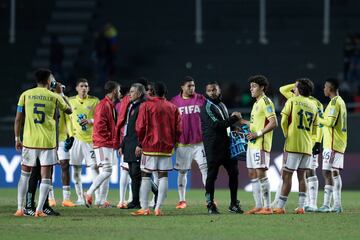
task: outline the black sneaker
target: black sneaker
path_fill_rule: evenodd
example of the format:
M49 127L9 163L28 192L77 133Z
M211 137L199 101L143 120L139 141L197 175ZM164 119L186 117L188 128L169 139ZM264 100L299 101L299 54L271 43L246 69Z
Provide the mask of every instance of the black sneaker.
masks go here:
M228 207L229 212L233 213L237 213L242 214L245 212L241 209L239 200L238 200L234 203L230 204L229 209Z
M133 202L128 203L127 208L128 209L141 209L140 203L138 201L138 203L131 201Z
M31 208L24 208L24 216L35 216L35 209Z
M208 213L211 214L220 214L217 208L216 204L213 203L215 202L209 202L207 205Z
M57 212L50 207L47 207L43 209L43 211L46 215L51 216L60 216L60 214L61 213Z

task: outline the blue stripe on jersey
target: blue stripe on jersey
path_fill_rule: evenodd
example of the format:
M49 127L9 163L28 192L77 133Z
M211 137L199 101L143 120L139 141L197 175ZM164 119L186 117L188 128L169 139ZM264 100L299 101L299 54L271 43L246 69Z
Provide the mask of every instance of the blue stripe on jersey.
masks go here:
M17 112L23 112L24 107L22 106L17 106Z

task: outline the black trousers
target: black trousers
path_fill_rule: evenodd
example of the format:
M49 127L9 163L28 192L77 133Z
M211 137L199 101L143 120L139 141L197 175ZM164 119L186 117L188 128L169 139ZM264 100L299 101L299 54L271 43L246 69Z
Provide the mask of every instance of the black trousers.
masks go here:
M35 207L35 197L37 188L41 181L41 168L39 159L37 159L36 166L32 168L31 174L29 180L28 190L26 194L26 202L25 207L28 208L34 209ZM48 199L47 199L44 204L44 208L50 207L49 206Z
M237 199L238 179L238 163L239 162L228 159L208 159L207 164L208 165L208 169L205 190L206 188L206 194L207 200L213 202L214 200L215 184L218 174L220 166L223 165L229 177L229 181L228 185L230 190L231 203L236 203Z
M137 204L140 202L139 196L141 181L141 175L140 162L128 162L129 168L129 174L132 182L131 183L132 192L133 196L133 202Z

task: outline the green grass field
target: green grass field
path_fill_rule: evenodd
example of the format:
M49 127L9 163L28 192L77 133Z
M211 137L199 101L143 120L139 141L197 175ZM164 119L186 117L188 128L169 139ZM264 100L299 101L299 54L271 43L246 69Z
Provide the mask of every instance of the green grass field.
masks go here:
M200 190L192 190L187 194L188 208L178 211L174 207L177 202L177 191L170 191L163 210L165 216L158 217L152 216L133 217L129 215L131 210L121 210L116 208L104 209L80 207L72 208L55 207L61 213L61 217L50 217L38 219L31 217L12 217L16 209L16 189L0 189L0 239L96 239L100 240L107 239L157 239L161 240L190 239L304 239L360 239L360 191L343 192L343 206L345 211L341 214L329 213L314 213L302 215L292 214L292 210L296 207L297 199L297 193L291 193L287 208L287 215L250 216L227 213L229 194L226 190L216 190L216 198L221 214L215 216L207 214L203 196L204 192ZM241 191L238 195L244 210L252 207L253 202L251 193ZM118 200L118 191L112 190L108 196L111 203L116 204ZM58 188L55 193L58 198L58 205L60 205L61 192ZM322 193L319 193L319 202L322 202Z

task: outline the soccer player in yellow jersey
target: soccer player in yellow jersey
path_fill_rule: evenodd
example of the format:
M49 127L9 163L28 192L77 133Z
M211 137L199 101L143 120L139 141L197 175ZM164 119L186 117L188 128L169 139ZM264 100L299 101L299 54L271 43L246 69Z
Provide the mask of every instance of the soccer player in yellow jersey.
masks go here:
M24 198L27 191L28 181L32 167L36 165L36 159L39 158L41 167L41 180L38 203L34 217L42 217L47 215L43 211L43 206L48 194L51 183L51 169L53 165L57 163L56 149L57 145L56 138L56 123L54 118L56 107L68 114L73 113L70 107L61 96L50 91L49 88L52 76L50 70L44 69L38 69L35 74L37 82L37 87L28 90L22 93L19 99L14 126L15 138L15 150L22 151L21 174L18 185L18 209L14 216L23 216L23 210ZM23 143L20 136L23 126Z
M330 203L332 192L334 199L334 205L332 210L338 213L342 213L341 196L342 181L341 179L340 172L343 168L344 160L344 154L347 144L347 111L345 103L338 92L339 84L336 79L327 79L324 88L324 95L330 98L330 101L325 110L324 114L324 118L320 119L319 122L323 126L324 130L323 153L323 163L322 167L325 180L324 197L323 206L319 208L319 212L331 212Z
M285 214L285 205L291 188L293 171L297 171L299 183L299 206L294 213L303 214L306 195L305 170L309 169L313 145L312 136L316 135L316 131L318 123L318 115L316 106L309 97L313 90L313 83L308 79L298 79L294 89L295 96L288 99L281 113L282 115L281 126L285 137L284 156L284 165L282 175L283 183L277 206L273 211L277 214Z
M69 116L65 114L61 111L59 111L58 116L58 146L57 153L61 168L62 173L61 178L62 176L63 192L63 196L62 207L74 207L75 205L70 199L70 177L69 164L70 156L69 149L73 143L74 137L69 137L71 129L71 122ZM51 188L51 190L49 193L49 206L55 206L56 204L54 193ZM61 94L61 86L57 86L55 90L56 93ZM64 98L68 99L65 95Z
M70 116L72 127L72 131L70 135L75 138L72 148L70 150L70 163L73 167L73 176L76 193L78 198L75 204L78 205L85 205L83 194L83 191L81 179L81 169L83 161L85 162L86 166L91 168L92 176L94 180L99 173L96 165L95 154L94 154L92 137L93 129L93 119L95 108L99 101L99 98L88 95L90 88L87 79L80 78L76 84L77 95L69 98L70 104L74 112ZM95 203L98 204L100 198L98 189L95 193Z
M248 173L252 183L252 189L255 202L255 207L244 214L272 214L272 210L270 207L271 196L270 189L270 184L266 174L269 167L272 142L273 129L278 126L274 105L270 99L265 94L266 91L269 84L267 78L261 75L257 75L249 78L251 96L256 99L251 112L250 121L241 119L241 123L249 125L251 131L247 136L249 140L246 159L247 169L248 167Z
M307 190L306 199L304 210L308 212L313 212L317 210L318 181L316 174L316 170L318 166L318 158L320 151L320 147L323 136L322 128L319 125L317 128L317 134L312 136L313 146L312 156L311 159L310 170L307 170L306 173ZM296 83L281 86L279 90L284 97L288 99L295 96L294 91ZM308 97L313 101L317 108L319 116L322 116L323 110L323 106L317 99L312 96ZM282 185L282 181L281 181L278 188L273 205L277 205L277 201L280 194Z

